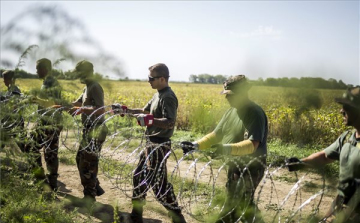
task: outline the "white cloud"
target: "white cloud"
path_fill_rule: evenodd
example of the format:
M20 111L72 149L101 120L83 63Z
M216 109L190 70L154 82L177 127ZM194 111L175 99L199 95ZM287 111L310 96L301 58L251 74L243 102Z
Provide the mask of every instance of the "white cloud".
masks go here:
M250 32L241 33L239 32L230 32L231 35L237 38L269 38L274 40L278 40L282 38L283 37L283 33L282 30L278 30L273 28L273 26L259 26L258 28Z

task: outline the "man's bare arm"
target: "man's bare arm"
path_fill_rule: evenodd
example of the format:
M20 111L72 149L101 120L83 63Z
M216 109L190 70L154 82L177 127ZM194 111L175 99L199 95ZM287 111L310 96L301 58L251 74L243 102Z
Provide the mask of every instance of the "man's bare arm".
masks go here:
M153 125L160 128L167 129L173 129L175 125L175 120L173 120L165 118L154 118L154 123Z
M314 153L309 156L300 160L303 162L309 164L313 166L317 166L317 167L325 165L329 163L331 163L335 161L336 160L331 159L327 157L324 151L319 151L321 152Z
M82 103L80 102L75 101L71 103L73 106L80 107L82 106Z
M259 141L254 140L252 141L251 141L254 147L254 149L255 151L258 147L260 143Z
M136 108L138 109L127 109L127 113L134 114L149 114L149 111L146 111L142 109Z

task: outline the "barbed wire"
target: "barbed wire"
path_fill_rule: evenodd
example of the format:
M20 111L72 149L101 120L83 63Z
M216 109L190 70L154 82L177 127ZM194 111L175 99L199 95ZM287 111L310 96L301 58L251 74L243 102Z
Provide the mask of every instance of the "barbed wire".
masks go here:
M152 191L153 195L146 199L150 202L157 200L165 206L174 207L175 203L167 203L164 194L154 193L166 185L161 181L165 179L173 185L177 201L183 212L200 222L208 222L208 218L216 218L221 212L223 217L230 216L235 210L238 214L234 222L238 222L242 220L250 206L254 203L270 222L297 222L312 221L319 218L323 211L330 206L330 197L334 197L335 193L331 186L327 185L325 174L320 172L316 174L308 171L296 172L288 172L285 161L279 164L266 162L266 158L273 160L284 159L270 153L265 157L257 157L252 159L237 157L222 157L218 159L211 159L208 152L195 151L183 154L179 141L174 141L162 143L151 143L145 133L145 128L134 125L132 118L115 115L111 112L111 106L105 106L101 108L107 110L103 115L96 117L89 115L83 123L78 116L68 115L65 107L53 109L40 109L8 99L1 101L1 120L2 148L12 141L21 141L17 145L37 143L35 131L43 137L40 146L47 150L52 140L59 138L59 148L75 154L79 148L98 155L100 159L100 170L116 189L120 191L128 198L133 198L133 191L141 187L146 187L145 192ZM226 192L229 163L233 163L240 172L239 178L236 180L234 197L229 197ZM259 183L252 179L251 168L255 164L264 169L263 176ZM138 185L134 187L134 174L139 162L143 157L144 165L139 173L143 176L143 181ZM90 141L80 147L85 127L95 131ZM96 138L106 128L106 137L103 142L101 152L94 145ZM253 192L254 199L246 192L245 187L249 187ZM257 222L256 213L252 222ZM165 194L172 189L167 187ZM229 208L228 203L236 204ZM155 179L157 183L149 183ZM162 160L155 160L160 156ZM145 194L138 194L139 198ZM92 134L88 131L84 134ZM164 167L166 171L160 171Z

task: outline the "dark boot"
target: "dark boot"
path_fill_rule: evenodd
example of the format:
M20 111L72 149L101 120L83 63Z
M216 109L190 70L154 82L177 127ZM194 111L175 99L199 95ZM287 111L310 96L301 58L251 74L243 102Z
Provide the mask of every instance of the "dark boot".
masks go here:
M46 175L47 181L47 182L52 190L55 191L59 190L58 189L57 183L57 179L59 175L57 174L48 174Z
M133 208L131 213L130 216L132 223L143 223L143 216L142 218L143 212L143 207L145 203L146 202L138 201L133 201Z
M100 186L99 181L97 181L96 188L96 196L100 196L104 194L105 193L104 189Z
M99 186L101 185L97 185L96 188L96 196L100 196L104 194L105 192L102 187Z
M171 218L173 223L186 223L186 221L183 215L182 214L180 209L175 209L177 210L169 210L168 214Z

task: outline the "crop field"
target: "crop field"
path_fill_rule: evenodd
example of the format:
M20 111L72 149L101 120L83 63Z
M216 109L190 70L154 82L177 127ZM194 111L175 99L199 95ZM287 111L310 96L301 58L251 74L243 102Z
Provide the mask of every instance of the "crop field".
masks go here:
M319 90L275 87L253 86L249 92L250 98L261 106L265 111L269 119L269 139L279 139L286 143L294 143L299 145L314 144L317 146L325 146L331 143L346 129L342 122L342 118L339 112L340 106L334 102L334 97L339 97L343 94L344 90ZM179 99L178 117L176 124L176 129L190 131L194 133L206 133L212 130L216 125L225 110L229 108L225 97L221 95L222 85L180 83L169 83ZM105 95L105 104L110 105L116 102L127 106L131 108L142 108L151 98L155 91L151 88L147 82L133 81L112 81L106 80L101 82ZM71 102L78 98L85 86L77 80L72 81L60 80L63 89L62 96L67 102ZM41 81L33 79L18 79L17 83L24 94L29 94L32 90L37 89L41 86ZM0 89L3 92L5 88L3 84Z
M337 175L336 166L333 165L320 171L305 171L298 174L288 172L284 166L286 157L296 156L301 158L329 145L347 128L342 123L342 117L339 112L340 106L334 102L334 98L342 96L343 90L324 90L253 86L249 92L249 97L264 109L269 119L269 156L266 164L267 168L263 181L258 186L255 198L266 222L315 222L325 211L335 193L336 182L332 178ZM2 181L1 201L5 208L0 213L1 218L11 221L18 218L25 222L38 222L46 218L51 222L58 222L65 210L68 217L62 218L62 222L125 222L131 209L132 174L144 144L144 128L138 126L133 118L115 116L109 112L105 117L109 132L101 153L99 179L107 193L99 198L97 204L102 204L89 211L77 206L77 200L82 197L82 190L76 167L75 157L81 134L79 117L72 117L64 112L64 128L61 134L59 156L61 164L59 169L60 197L65 203L49 205L44 197L38 198L35 192L39 190L37 185L30 185L26 182L29 177L19 173L20 165L26 165L25 158L13 151L13 144L9 144L6 149L0 153L2 160L2 174L9 182ZM172 139L172 148L167 163L169 180L174 186L175 192L188 222L212 222L219 211L223 202L226 177L226 160L211 160L206 153L196 153L184 157L178 143L183 140L192 141L213 130L225 110L229 108L224 95L219 95L223 85L179 83L169 83L178 97L179 105L175 133ZM155 92L147 82L135 81L115 81L105 80L100 82L104 90L106 110L110 110L110 104L120 103L131 108L142 108L151 98ZM169 221L164 208L156 202L153 195L149 195L144 214L145 222ZM85 86L78 81L60 80L63 98L68 103L78 98ZM25 95L33 94L41 85L41 81L33 79L18 79L17 84ZM14 189L19 188L17 181L21 181L20 186L27 189L23 191L39 201L31 205L25 196L19 198L12 194ZM28 112L24 113L29 129L36 119L33 106L28 106ZM8 205L12 199L19 199L18 204ZM7 178L9 171L17 177ZM52 211L50 216L41 207ZM3 84L0 90L5 91Z

